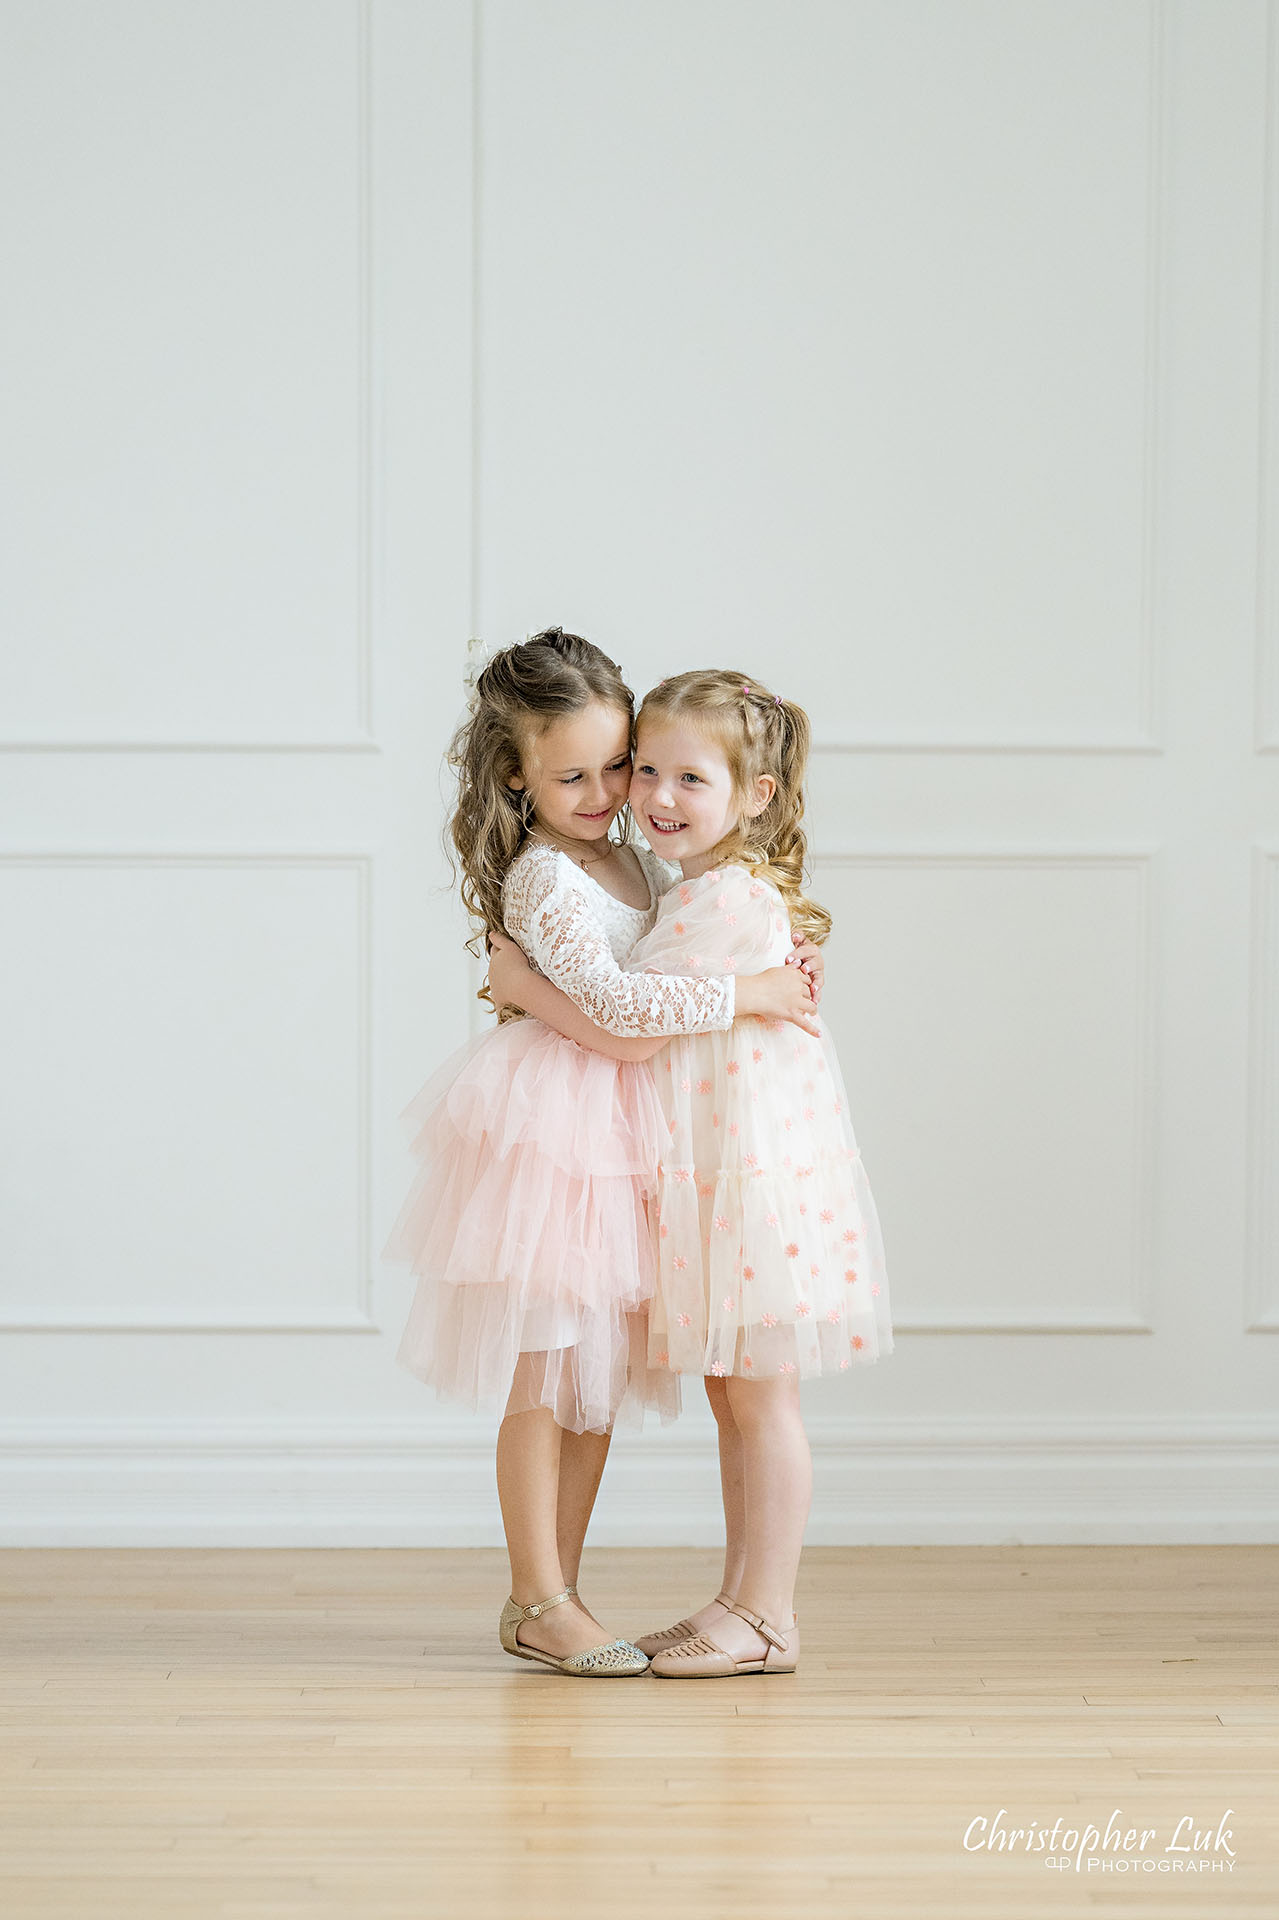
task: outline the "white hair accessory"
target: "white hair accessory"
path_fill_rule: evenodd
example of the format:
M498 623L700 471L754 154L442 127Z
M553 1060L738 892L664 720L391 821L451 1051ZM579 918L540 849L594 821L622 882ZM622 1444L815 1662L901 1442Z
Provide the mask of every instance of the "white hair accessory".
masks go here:
M466 664L463 675L463 683L473 704L476 685L479 676L495 657L509 651L512 644L527 644L538 636L535 630L525 634L522 642L491 644L485 643L477 635L468 639Z
M488 645L475 635L468 640L466 662L463 675L463 683L470 705L474 706L476 697L476 683L481 673L499 653L505 651L505 647Z

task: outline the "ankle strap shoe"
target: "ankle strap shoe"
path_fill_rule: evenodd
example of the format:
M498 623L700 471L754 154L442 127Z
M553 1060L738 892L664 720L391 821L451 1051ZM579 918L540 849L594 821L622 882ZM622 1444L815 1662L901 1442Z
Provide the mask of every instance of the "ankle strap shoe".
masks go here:
M796 1672L799 1648L798 1618L793 1613L790 1631L785 1633L761 1616L733 1601L728 1610L746 1620L768 1644L762 1658L736 1659L704 1631L660 1652L651 1659L651 1671L657 1678L700 1678L792 1673Z
M559 1593L536 1603L521 1605L508 1597L499 1620L499 1637L503 1649L514 1657L547 1665L557 1672L578 1677L624 1677L643 1674L650 1666L647 1656L630 1642L616 1639L562 1658L540 1649L519 1643L516 1636L521 1621L535 1618L572 1597L572 1589L566 1588Z

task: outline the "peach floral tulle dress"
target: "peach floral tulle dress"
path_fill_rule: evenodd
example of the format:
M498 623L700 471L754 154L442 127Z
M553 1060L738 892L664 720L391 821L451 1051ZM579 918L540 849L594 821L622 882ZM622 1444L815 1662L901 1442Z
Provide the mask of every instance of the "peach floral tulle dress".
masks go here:
M655 1226L649 1217L666 1125L650 1062L619 1062L578 1045L531 1017L504 1023L465 1043L430 1078L402 1115L419 1168L383 1251L385 1260L409 1266L418 1282L396 1357L413 1374L473 1409L493 1413L509 1410L546 1406L569 1431L606 1431L618 1416L638 1424L646 1407L669 1419L679 1407L679 1382L665 1366L649 1366L647 1312L655 1282ZM623 1033L657 1035L731 1026L735 995L731 976L669 979L625 971L621 963L654 923L658 900L675 872L646 848L635 847L649 885L649 904L638 910L616 899L559 850L533 842L513 862L502 893L505 928L537 966L598 1024Z
M848 1371L892 1352L889 1294L880 1224L851 1123L847 1094L829 1032L816 1037L791 1022L745 1018L726 1031L691 1033L674 1039L652 1062L666 1125L658 1179L658 1282L649 1317L649 1366L678 1374L807 1377ZM673 975L747 974L782 964L791 949L790 919L777 889L730 863L665 892L653 928L633 948L626 966Z

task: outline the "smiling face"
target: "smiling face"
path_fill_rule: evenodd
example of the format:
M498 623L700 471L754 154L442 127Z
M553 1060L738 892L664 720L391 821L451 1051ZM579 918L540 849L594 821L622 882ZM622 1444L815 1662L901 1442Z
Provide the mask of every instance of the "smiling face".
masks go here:
M662 858L680 863L686 878L695 878L710 867L712 851L743 817L758 817L771 798L775 783L770 775L762 775L747 798L737 794L726 755L712 736L684 719L655 716L640 720L630 790L631 809L647 839Z
M555 719L543 731L531 736L522 755L521 772L508 783L516 790L527 787L533 802L535 819L555 840L602 841L626 800L631 768L629 745L630 725L626 711L595 701L578 712Z

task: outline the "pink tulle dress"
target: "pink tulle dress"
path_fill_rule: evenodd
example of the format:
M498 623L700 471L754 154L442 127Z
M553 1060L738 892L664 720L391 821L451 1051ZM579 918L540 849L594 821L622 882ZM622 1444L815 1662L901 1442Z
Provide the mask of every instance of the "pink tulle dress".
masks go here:
M383 1259L410 1267L418 1283L396 1357L410 1372L473 1409L499 1414L545 1405L565 1429L606 1431L619 1416L638 1424L647 1406L668 1419L679 1409L678 1382L667 1368L648 1366L647 1308L655 1285L655 1234L649 1214L666 1123L649 1062L615 1062L526 1017L504 1023L467 1042L433 1074L402 1115L419 1168L383 1251ZM621 963L654 921L659 896L671 883L672 870L646 848L635 848L649 886L649 904L637 910L616 899L558 849L531 842L514 861L503 890L504 925L533 963L598 1023L613 1030L652 1035L731 1026L735 995L731 976L670 979L624 971Z
M889 1293L879 1220L851 1123L847 1094L829 1032L814 1037L792 1022L743 1019L728 1030L676 1037L652 1062L666 1126L658 1179L658 1283L648 1319L650 1366L678 1374L807 1377L848 1371L892 1352ZM633 949L626 966L670 975L748 974L781 965L792 948L790 921L780 892L739 865L729 864L665 892L653 928Z

